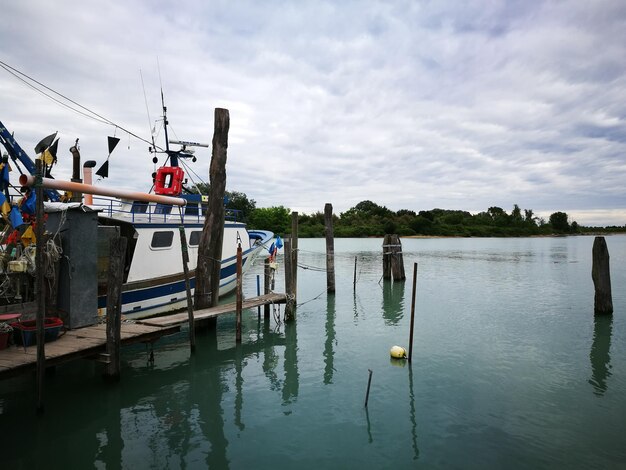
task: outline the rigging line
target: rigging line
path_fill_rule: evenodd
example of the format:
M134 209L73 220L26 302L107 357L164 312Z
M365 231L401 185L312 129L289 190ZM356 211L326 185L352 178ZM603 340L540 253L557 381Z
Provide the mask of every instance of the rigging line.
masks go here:
M0 66L10 73L15 76L35 90L47 96L43 91L39 90L35 87L16 75L14 74L18 74L35 83L58 96L66 100L93 115L91 116L86 115L86 117L96 120L93 116L95 116L100 119L105 123L117 127L128 134L146 143L151 144L151 142L139 136L120 125L97 113L81 105L73 100L49 87L26 74L0 60ZM69 106L58 101L54 98L50 97L52 99L74 111L83 114L83 113L70 107Z
M150 134L151 134L152 141L153 147L155 142L154 139L154 133L152 130L151 122L152 122L149 110L148 104L143 77L142 71L143 70L139 69L141 80L144 98L144 100L146 108L149 127Z
M88 114L76 109L61 101L48 94L42 90L39 89L12 71L6 68L0 60L0 66L6 71L22 82L26 85L50 100L68 109L69 110L88 118L104 124L111 124L107 122Z

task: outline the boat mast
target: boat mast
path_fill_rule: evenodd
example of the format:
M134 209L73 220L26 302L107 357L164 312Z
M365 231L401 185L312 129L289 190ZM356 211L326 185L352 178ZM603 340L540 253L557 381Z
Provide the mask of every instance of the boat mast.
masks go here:
M166 145L166 152L170 159L170 163L172 167L178 167L178 160L176 152L170 152L169 145L168 131L167 128L168 123L166 114L167 110L164 101L164 95L161 87L162 108L163 110L164 130Z

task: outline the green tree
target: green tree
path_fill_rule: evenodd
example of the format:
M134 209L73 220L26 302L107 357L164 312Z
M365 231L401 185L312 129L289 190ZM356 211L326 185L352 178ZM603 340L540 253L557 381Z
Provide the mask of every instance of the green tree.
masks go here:
M567 214L563 212L556 212L551 214L549 218L549 222L553 229L558 232L563 233L569 232L570 227Z
M263 208L257 208L252 211L249 217L248 222L250 228L270 230L278 234L284 234L291 231L291 212L289 209L282 206L277 207Z

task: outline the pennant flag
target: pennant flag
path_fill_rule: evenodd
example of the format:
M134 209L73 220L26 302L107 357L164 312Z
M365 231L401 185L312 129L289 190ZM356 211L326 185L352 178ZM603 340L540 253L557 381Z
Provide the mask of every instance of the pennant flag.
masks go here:
M108 143L109 155L111 154L119 142L120 140L119 138L115 137L108 136Z
M36 237L34 232L32 228L33 227L29 225L21 236L21 240L24 246L26 247L34 243L36 243Z
M43 162L47 165L51 165L54 163L55 159L50 150L51 149L45 149L42 156Z
M0 163L0 190L2 190L6 189L9 185L10 180L9 173L10 170L8 162L2 162L4 163Z
M9 218L10 222L13 227L13 228L17 228L21 225L24 224L21 214L18 208L14 206L13 206L10 211Z
M4 216L7 216L11 210L11 207L4 194L0 192L0 210Z
M58 144L60 139L56 139L52 145L50 146L48 150L52 157L54 162L58 161L57 160L57 154Z
M43 139L36 145L35 150L36 153L39 154L41 153L49 147L51 146L57 134L57 132L55 132L55 133L48 136Z
M22 201L21 206L21 211L27 214L34 215L36 211L36 196L35 191L31 191Z
M108 172L109 164L108 159L107 159L100 168L96 171L96 175L100 176L103 178L109 177L108 176Z

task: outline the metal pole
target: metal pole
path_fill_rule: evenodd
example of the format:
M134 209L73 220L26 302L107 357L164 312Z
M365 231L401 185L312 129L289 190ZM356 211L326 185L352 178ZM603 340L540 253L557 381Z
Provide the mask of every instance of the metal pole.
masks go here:
M239 343L241 342L242 316L242 248L240 242L237 249L236 272L236 342Z

